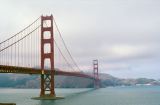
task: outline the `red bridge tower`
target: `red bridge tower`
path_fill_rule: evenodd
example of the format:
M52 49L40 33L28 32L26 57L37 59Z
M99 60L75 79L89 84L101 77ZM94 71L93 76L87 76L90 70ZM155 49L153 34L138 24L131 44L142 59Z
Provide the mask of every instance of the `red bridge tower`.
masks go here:
M54 42L53 37L54 39L53 34L53 17L52 15L50 16L41 16L41 73L42 71L41 76L41 90L40 97L44 97L48 96L51 97L55 97L54 82ZM44 71L45 64L45 60L46 60L48 59L50 63L50 67L51 73L49 74L45 74ZM46 44L49 45L50 52L45 52L45 46ZM50 37L46 39L45 36L46 33L49 34ZM47 23L49 23L48 27L47 25L46 27Z
M99 88L100 86L100 82L98 72L99 74L98 69L98 60L93 60L93 68L94 82L94 86L95 88Z

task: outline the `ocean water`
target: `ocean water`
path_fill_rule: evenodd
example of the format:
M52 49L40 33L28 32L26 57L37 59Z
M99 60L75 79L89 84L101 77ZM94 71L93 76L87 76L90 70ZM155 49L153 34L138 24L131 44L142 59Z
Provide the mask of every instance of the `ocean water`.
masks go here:
M160 87L158 86L136 86L134 87L112 87L97 89L98 90L90 89L56 89L56 92L57 96L64 96L65 98L66 99L56 100L34 100L30 98L35 97L39 95L39 89L0 89L0 103L11 102L11 103L15 103L18 105L160 105Z

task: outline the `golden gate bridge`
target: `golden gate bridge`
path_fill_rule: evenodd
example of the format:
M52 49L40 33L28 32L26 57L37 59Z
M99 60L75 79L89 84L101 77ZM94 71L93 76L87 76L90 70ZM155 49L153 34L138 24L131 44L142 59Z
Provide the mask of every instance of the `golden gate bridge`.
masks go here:
M93 60L93 73L91 74L84 72L87 70L84 70L80 69L78 65L73 58L67 47L65 42L57 25L55 20L52 15L50 16L43 16L43 15L37 19L32 23L30 25L26 27L16 34L5 40L0 43L0 73L7 73L28 74L37 74L41 75L41 86L40 99L56 99L55 89L54 82L54 76L57 75L73 76L85 78L93 79L95 88L99 88L100 86L100 80L98 74L98 60Z

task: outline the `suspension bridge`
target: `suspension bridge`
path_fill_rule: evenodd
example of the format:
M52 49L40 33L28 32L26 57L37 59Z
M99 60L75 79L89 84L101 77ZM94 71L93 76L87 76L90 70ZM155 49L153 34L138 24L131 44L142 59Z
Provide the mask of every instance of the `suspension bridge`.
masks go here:
M43 15L37 19L32 23L17 33L5 40L0 43L0 73L6 73L27 74L37 74L41 76L41 84L40 99L56 99L55 89L54 82L54 76L57 75L73 76L92 79L94 82L94 87L97 88L100 86L100 80L98 74L98 60L93 60L93 67L89 69L91 73L86 73L86 69L80 69L80 68L69 51L63 38L55 20L53 16L52 15L48 16L43 16Z

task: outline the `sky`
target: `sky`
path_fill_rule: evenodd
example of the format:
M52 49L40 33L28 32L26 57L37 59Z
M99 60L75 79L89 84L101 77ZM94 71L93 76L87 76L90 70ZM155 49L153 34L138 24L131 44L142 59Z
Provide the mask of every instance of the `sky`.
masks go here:
M160 79L160 71L159 67L160 63L160 12L160 0L0 0L0 11L1 15L0 20L0 42L7 38L11 36L11 34L15 33L19 31L28 25L40 16L53 14L54 18L55 18L64 39L68 47L68 48L80 67L85 69L92 66L92 59L99 59L99 71L102 73L107 73L117 77L124 78L134 78L145 77L149 78Z

